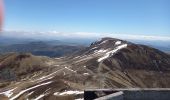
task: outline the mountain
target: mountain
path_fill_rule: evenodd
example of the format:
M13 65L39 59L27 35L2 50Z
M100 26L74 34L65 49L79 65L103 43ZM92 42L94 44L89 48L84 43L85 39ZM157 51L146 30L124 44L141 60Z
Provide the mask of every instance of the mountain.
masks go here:
M6 34L0 34L0 43L1 43L0 45L4 45L2 46L6 45L21 44L26 44L32 42L44 42L49 45L83 45L88 46L92 41L93 43L94 39L89 39L73 38L64 38L58 37L57 39L55 38L49 38L47 39L42 37L36 38L33 37L31 38L28 36L21 37L17 36L23 34L24 33L17 34L17 35L13 33L10 34L13 34L8 36L8 34L4 35Z
M38 72L48 68L48 66L49 65L45 64L46 59L48 61L49 58L47 57L43 57L33 56L33 55L29 53L25 54L21 54L12 53L5 55L2 56L1 54L0 63L1 61L0 66L0 71L1 69L0 78L1 83L15 80L19 80L25 77L28 77L30 75Z
M52 100L57 100L59 99L70 100L83 98L83 91L84 89L123 88L170 88L170 55L167 54L157 49L143 45L136 44L118 39L110 38L102 38L102 39L92 43L89 47L85 48L73 53L63 57L57 58L51 58L39 56L35 56L31 54L20 53L16 54L16 53L1 55L0 58L0 78L1 82L0 97L3 100L7 99L14 100L32 99L39 100L37 99Z
M82 46L74 44L65 43L58 41L43 41L45 42L41 41L36 41L32 42L24 43L20 44L22 43L7 45L1 45L0 48L0 53L4 54L5 53L14 52L27 53L31 53L38 56L42 56L55 57L59 57L70 54L71 53L75 51L77 51L84 48L84 46Z
M10 50L10 45L11 46L13 47L19 45L17 44L22 45L27 45L33 43L42 43L47 45L56 46L62 45L71 46L82 46L86 47L90 45L92 43L90 42L96 41L96 38L92 39L87 39L71 38L60 38L54 39L56 38L51 39L53 38L48 39L42 38L38 37L40 38L31 38L24 36L26 37L19 37L21 38L14 36L7 36L4 34L0 34L0 50L1 48L4 52L6 50L3 50L4 46L6 47L6 45L9 52ZM169 53L170 51L170 42L168 41L152 40L153 41L141 40L131 40L129 39L128 41L138 44L141 44L149 46L160 50L164 52ZM64 56L62 55L58 55L59 53L55 56L51 56L51 55L55 55L54 52L52 52L49 57L55 57ZM47 54L44 56L48 56ZM11 51L15 51L13 50L11 50Z
M170 51L170 41L161 41L157 40L147 41L142 40L144 41L140 40L142 41L136 40L130 40L130 41L135 43L138 44L142 44L155 48L167 53Z

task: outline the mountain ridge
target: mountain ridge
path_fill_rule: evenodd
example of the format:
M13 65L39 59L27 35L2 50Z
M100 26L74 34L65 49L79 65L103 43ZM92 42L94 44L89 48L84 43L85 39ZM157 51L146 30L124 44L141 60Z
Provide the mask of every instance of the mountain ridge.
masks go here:
M67 98L74 99L83 98L83 89L95 89L133 88L166 88L170 87L170 73L170 56L163 52L153 48L144 45L140 45L118 39L110 38L104 38L100 40L93 43L88 47L67 56L62 57L58 58L52 58L37 56L39 57L29 54L23 54L1 55L0 58L0 62L1 66L4 66L17 75L15 71L11 69L13 68L19 70L24 67L24 69L34 68L32 63L27 61L36 61L35 65L43 69L38 70L33 73L29 73L23 74L14 80L4 81L1 77L1 82L5 82L1 86L0 92L0 96L4 96L8 98L13 100L26 98L30 99L34 99L40 97L46 100L50 100L50 98L57 100L57 98ZM25 63L30 66L26 66L20 63ZM12 66L14 62L18 66ZM19 59L15 59L19 57ZM12 67L8 66L11 65Z
M35 42L31 42L20 44L15 44L2 46L1 44L0 51L1 55L3 53L15 52L24 53L31 53L38 56L42 56L55 57L59 57L70 54L71 53L75 51L77 51L85 47L80 45L66 44L68 45L57 43L59 44L54 45L50 43L41 41L37 41Z

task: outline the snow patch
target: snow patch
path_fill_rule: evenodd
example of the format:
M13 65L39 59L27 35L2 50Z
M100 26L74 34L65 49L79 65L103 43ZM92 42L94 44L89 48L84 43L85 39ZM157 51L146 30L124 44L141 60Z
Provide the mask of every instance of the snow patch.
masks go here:
M2 94L8 97L8 98L12 96L13 95L13 91L18 87L15 88L1 93L0 94Z
M120 41L118 41L114 43L116 44L114 45L119 45L123 42Z
M53 94L57 96L59 93L60 92L56 92Z
M127 44L123 44L117 47L111 51L107 52L104 56L98 59L97 61L100 62L112 56L114 55L112 54L114 54L118 51L122 49L127 47Z
M77 98L79 99L74 99L77 100L84 100L84 98Z
M80 58L80 56L76 56L78 57L74 57L76 58Z
M41 86L50 84L51 83L53 82L51 81L49 82L43 83L32 87L27 89L23 90L16 95L9 99L10 100L14 100L18 98L20 96L26 92Z
M38 100L44 97L46 95L42 94L41 95L34 99L34 100Z
M33 81L32 82L44 80L43 81L50 79L51 79L55 76L51 76L54 75L58 72L64 69L63 67L62 69L60 69L46 76L44 76L40 78Z
M93 47L91 50L97 49L99 47Z
M33 94L35 92L33 91L31 92L26 96L29 96Z
M67 67L65 67L66 69L71 71L75 73L78 71L75 71Z
M62 96L63 95L70 95L75 94L75 95L79 94L83 94L85 92L83 91L66 91L61 93L57 92L53 94L57 96L58 95Z
M84 76L85 74L85 76L90 74L88 73L83 73Z
M93 52L98 53L104 53L108 51L109 50L100 49L102 50L96 50Z
M100 45L105 43L109 40L106 40L102 42L101 41Z
M44 76L38 79L37 79L37 82L38 80L42 80L45 81L46 80L52 79L54 76L47 78L48 76ZM43 80L44 79L44 80Z

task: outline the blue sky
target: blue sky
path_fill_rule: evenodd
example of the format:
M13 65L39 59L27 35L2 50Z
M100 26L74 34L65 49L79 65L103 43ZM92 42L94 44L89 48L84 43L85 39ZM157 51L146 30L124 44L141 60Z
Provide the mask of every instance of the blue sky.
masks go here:
M88 32L92 34L95 33L99 33L103 35L106 33L127 34L135 35L170 36L170 0L4 0L5 6L5 27L4 25L5 30L11 30L34 31L39 31L43 32L47 31L66 32Z

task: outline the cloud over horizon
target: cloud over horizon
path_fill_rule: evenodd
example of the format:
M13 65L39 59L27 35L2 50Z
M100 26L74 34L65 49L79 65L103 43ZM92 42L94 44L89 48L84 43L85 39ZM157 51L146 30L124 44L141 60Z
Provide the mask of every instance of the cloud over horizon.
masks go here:
M161 41L170 41L170 36L158 36L148 35L126 34L110 33L102 33L86 32L59 32L55 31L41 32L34 32L18 31L3 31L5 32L1 32L0 37L2 36L18 38L24 38L41 39L61 39L68 38L75 39L73 38L77 39L75 38L82 39L97 39L105 37L109 37L122 39L127 40L137 40L154 41L156 40Z

